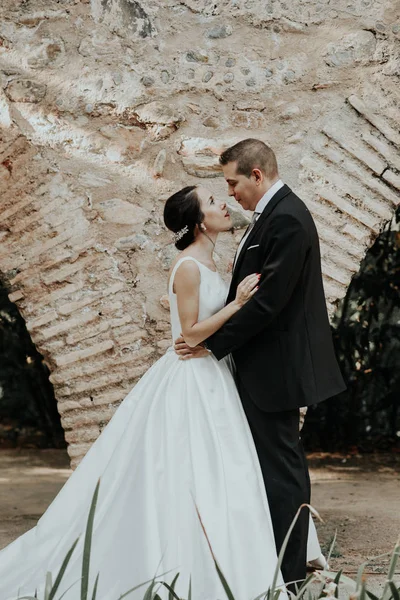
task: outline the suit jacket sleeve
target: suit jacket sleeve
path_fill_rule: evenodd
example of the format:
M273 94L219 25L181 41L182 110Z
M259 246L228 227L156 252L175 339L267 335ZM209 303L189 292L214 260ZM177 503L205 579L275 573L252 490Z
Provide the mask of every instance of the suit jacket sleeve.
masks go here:
M264 329L269 326L288 302L299 279L302 271L309 246L309 237L303 225L293 216L285 214L274 217L270 222L262 243L265 249L264 254L264 260L259 287L254 296L228 321L214 334L207 339L207 346L219 360L231 352L236 350L247 343Z

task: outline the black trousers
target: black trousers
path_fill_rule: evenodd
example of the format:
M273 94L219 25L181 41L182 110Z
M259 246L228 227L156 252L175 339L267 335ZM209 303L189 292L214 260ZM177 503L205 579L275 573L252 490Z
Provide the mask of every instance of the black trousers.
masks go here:
M262 472L267 494L273 526L277 551L279 553L286 534L295 515L301 504L310 502L310 481L307 463L299 434L299 409L272 413L263 411L255 405L239 381L238 382L239 392L254 440ZM306 558L309 522L309 511L304 508L291 535L281 568L285 583L306 579Z

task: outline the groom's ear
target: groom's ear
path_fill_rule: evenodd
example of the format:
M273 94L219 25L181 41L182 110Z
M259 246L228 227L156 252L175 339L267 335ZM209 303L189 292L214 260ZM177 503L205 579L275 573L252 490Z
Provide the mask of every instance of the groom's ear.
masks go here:
M256 185L260 185L263 181L264 180L264 176L261 170L257 168L254 168L251 175L253 178L256 184Z

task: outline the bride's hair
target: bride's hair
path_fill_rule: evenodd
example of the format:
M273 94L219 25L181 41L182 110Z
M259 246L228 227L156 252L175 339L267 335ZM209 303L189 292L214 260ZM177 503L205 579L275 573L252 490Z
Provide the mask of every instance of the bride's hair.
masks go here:
M204 219L204 215L201 209L196 186L187 186L174 194L167 199L164 209L164 222L167 228L176 234L180 234L176 240L175 245L178 250L183 250L195 241L195 232L196 226L200 226ZM182 230L186 230L181 235Z

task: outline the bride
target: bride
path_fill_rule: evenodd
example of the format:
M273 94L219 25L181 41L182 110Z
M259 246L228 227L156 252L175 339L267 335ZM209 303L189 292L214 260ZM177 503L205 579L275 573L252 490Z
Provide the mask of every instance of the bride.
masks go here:
M179 573L176 592L186 598L190 580L193 600L217 600L225 597L197 511L200 515L214 554L236 598L250 600L269 588L277 560L268 502L253 441L227 358L219 362L211 353L191 360L180 360L172 347L151 367L120 405L112 419L35 527L0 551L0 600L13 600L26 595L43 597L46 572L51 571L54 579L64 558L76 538L80 537L58 592L66 600L79 600L84 531L91 500L98 478L101 482L93 532L90 591L99 572L97 600L115 600L136 585L168 571L167 582ZM239 286L235 300L224 307L227 289L211 258L218 233L231 229L232 223L225 203L217 202L205 187L187 187L170 197L165 205L164 218L166 226L175 233L176 247L182 252L170 271L169 286L172 341L182 333L189 344L194 347L215 332L257 292L258 274L249 275ZM317 558L320 550L314 527L310 524L309 559ZM129 595L133 600L144 598L142 589Z

